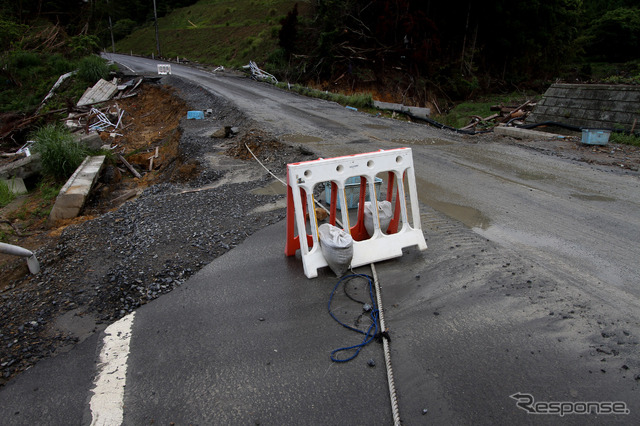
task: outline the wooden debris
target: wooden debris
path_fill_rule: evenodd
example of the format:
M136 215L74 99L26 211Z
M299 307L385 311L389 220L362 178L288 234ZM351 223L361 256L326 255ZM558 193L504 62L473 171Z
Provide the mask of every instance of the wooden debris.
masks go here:
M489 110L497 112L494 114L484 118L477 116L470 116L470 123L460 129L461 130L487 130L492 128L501 123L509 123L514 121L523 122L536 105L532 100L528 100L520 105L492 105Z
M150 163L149 167L149 171L153 171L154 159L159 157L159 147L156 147L155 150L155 154L148 159Z
M133 167L120 153L116 153L116 156L127 168L136 178L141 178L142 176Z
M122 195L112 200L112 205L117 205L126 201L138 195L137 190L129 190Z

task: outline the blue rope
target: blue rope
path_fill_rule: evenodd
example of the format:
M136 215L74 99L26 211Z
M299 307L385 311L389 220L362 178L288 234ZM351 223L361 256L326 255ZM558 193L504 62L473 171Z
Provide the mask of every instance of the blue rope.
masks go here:
M351 346L339 348L334 350L330 353L330 357L333 362L347 362L357 357L361 349L372 341L378 333L378 323L379 313L373 289L373 280L370 276L362 274L352 274L341 278L335 286L331 293L328 304L328 312L334 320L344 327L350 330L365 335L361 343ZM369 292L372 308L369 314L371 320L371 324L366 331L361 330L357 328L348 325L339 320L333 313L331 309L331 305L335 292L342 283L349 279L358 277L366 279L369 284ZM355 350L353 355L344 359L340 359L336 357L336 353L350 350Z

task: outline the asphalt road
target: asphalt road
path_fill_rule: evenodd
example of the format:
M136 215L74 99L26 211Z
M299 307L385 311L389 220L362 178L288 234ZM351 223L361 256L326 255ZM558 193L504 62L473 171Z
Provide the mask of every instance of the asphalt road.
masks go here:
M640 180L638 176L569 161L495 141L478 143L473 137L462 137L417 124L397 122L351 111L330 102L309 99L248 79L171 64L173 75L189 79L234 103L268 131L288 141L303 144L327 157L407 146L413 149L422 225L429 248L424 253L409 249L403 257L379 265L401 415L404 424L506 424L563 422L570 424L637 424L640 419L640 279ZM120 377L126 384L123 400L125 424L159 423L194 424L390 424L391 416L380 346L368 346L357 362L333 365L326 355L346 338L326 314L326 300L336 278L325 272L311 282L303 276L299 259L282 258L283 223L262 231L200 272L184 287L137 311L130 331L129 369ZM68 355L45 361L0 391L3 418L17 424L89 423L96 416L91 405L95 358L104 345L90 338ZM528 414L525 408L551 411L565 401L564 409L581 409L581 402L603 402L600 414ZM113 59L139 73L155 73L156 61L113 54ZM605 412L613 402L620 402L626 415ZM377 360L375 369L365 364L368 359Z
M585 274L586 285L611 291L609 284L637 299L640 294L638 267L640 256L640 216L637 211L640 200L640 181L637 174L604 173L596 167L574 163L503 144L475 144L472 137L463 138L425 126L397 122L347 110L333 103L310 99L280 90L275 87L221 74L213 74L173 64L173 74L191 79L216 94L230 100L273 134L296 143L304 143L328 157L406 146L413 150L421 201L451 217L459 220L493 241L523 250L551 263L560 263L570 274ZM147 59L118 55L118 61L138 72L154 72L156 62Z

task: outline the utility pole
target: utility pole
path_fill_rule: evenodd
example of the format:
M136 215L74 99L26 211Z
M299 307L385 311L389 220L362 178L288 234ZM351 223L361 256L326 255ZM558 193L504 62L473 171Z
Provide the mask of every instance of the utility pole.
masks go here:
M156 44L158 56L159 57L161 56L160 43L159 39L158 22L157 17L156 0L153 0L154 13L155 27Z
M112 48L112 52L115 53L115 45L113 31L112 21L110 13L109 2L109 0L106 1L109 11L108 14L109 26L111 38Z

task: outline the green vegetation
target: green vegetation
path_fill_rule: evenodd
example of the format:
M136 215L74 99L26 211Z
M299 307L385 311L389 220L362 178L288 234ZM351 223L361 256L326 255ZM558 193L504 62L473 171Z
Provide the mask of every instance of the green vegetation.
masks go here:
M290 84L281 82L277 84L277 86L284 89L290 90L305 96L322 99L335 102L347 106L358 108L366 108L373 107L373 99L371 93L359 93L351 95L346 95L339 93L334 93L326 91L322 91L295 84Z
M83 58L79 61L78 68L78 77L89 84L93 84L99 80L107 78L110 70L106 63L106 61L100 57L95 55L91 55Z
M636 134L629 134L625 133L613 132L610 136L610 142L614 143L630 145L636 146L640 146L640 135Z
M30 215L36 219L40 219L48 217L50 213L56 198L63 184L52 180L41 180L37 186L36 193L38 200L31 210Z
M65 181L76 169L82 162L88 154L87 148L83 145L74 140L70 132L62 126L49 124L37 130L31 137L35 142L34 147L34 151L41 154L42 169L43 175L57 181Z
M34 52L30 51L15 50L4 53L0 58L0 63L5 79L0 81L0 112L28 112L37 108L61 75L79 68L78 75L64 81L56 91L55 96L49 100L42 112L66 107L68 100L77 101L88 86L93 85L100 78L106 78L110 70L103 58L93 55L80 59L69 58L59 53Z
M583 36L579 40L586 50L588 55L599 58L617 62L638 59L638 47L640 43L640 8L636 7L620 7L610 10L603 10L599 11L586 29Z
M277 48L279 23L296 2L289 0L271 0L267 1L247 0L202 0L192 6L177 9L159 20L159 37L162 56L170 58L185 57L190 60L213 64L222 64L226 66L244 66L251 60L263 62L271 52ZM156 47L155 31L152 21L148 23L116 43L116 51L124 53L133 53L145 55L158 54ZM309 5L305 3L298 6L308 11Z
M83 34L72 37L69 43L71 50L71 55L75 57L82 57L90 55L95 52L99 51L99 38L94 35L84 35Z
M8 184L3 181L0 181L0 208L4 207L10 203L14 198L15 200L15 193L14 195L12 191L10 191Z
M37 106L55 82L59 76L58 71L68 72L72 69L69 63L65 63L59 55L52 55L48 57L34 52L17 50L4 53L0 58L0 66L3 70L4 77L0 83L0 111L4 112L13 111L26 111Z
M517 2L498 0L484 4L469 0L453 2L427 2L415 0L385 0L369 1L319 0L300 2L293 0L156 0L161 52L157 52L153 12L147 0L112 0L108 2L45 2L0 0L0 39L5 51L0 56L0 111L29 111L35 107L61 73L83 66L78 74L60 89L66 94L52 99L44 110L59 108L85 90L88 82L105 76L105 65L87 59L78 64L78 57L104 48L111 50L112 35L118 52L186 59L216 65L235 67L254 61L279 79L345 93L372 92L376 98L416 105L436 104L443 111L459 103L489 93L531 90L541 92L554 80L640 84L640 62L636 54L640 38L640 7L635 0L561 0ZM483 106L460 104L441 120L451 125L461 125L471 115L489 116ZM342 104L355 104L353 100L340 99L340 95L329 95Z
M62 186L59 182L48 180L42 180L38 183L37 188L40 194L40 198L45 202L49 202L54 201L58 194Z
M51 180L44 180L39 182L36 188L30 192L29 196L25 198L20 206L16 209L6 213L6 218L12 222L19 222L21 228L27 229L40 223L48 217L55 202L55 199L61 189L62 183ZM10 242L10 233L0 233L0 241Z

